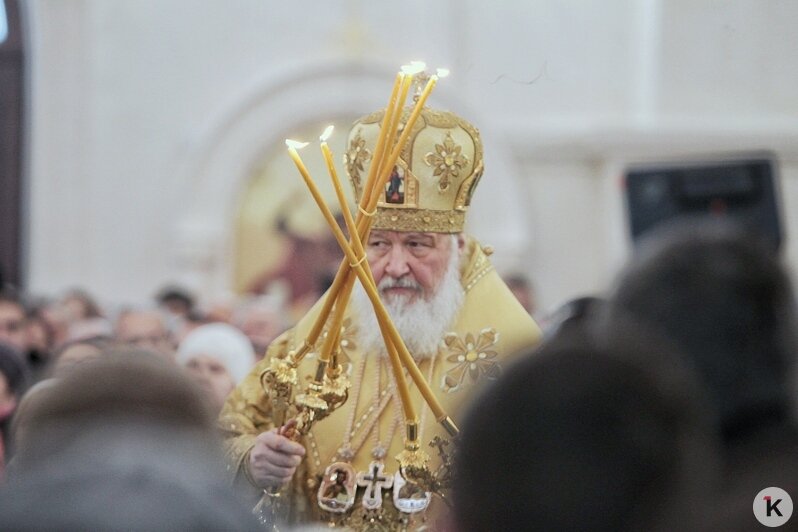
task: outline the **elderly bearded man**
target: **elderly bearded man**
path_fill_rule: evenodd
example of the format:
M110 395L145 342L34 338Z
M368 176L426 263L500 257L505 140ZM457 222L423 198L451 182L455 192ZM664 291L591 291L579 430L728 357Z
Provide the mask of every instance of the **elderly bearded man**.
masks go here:
M499 376L508 356L539 341L539 329L498 276L478 242L462 233L467 208L482 173L482 147L477 129L452 113L424 109L411 134L378 206L365 250L379 294L409 350L446 412L454 417L479 386ZM321 521L360 530L375 525L388 530L436 529L443 503L435 497L407 503L395 456L403 450L404 426L401 407L378 323L366 294L359 284L354 291L340 337L339 358L352 383L347 402L321 421L298 443L285 437L271 419L271 405L259 379L273 357L280 357L302 345L321 308L319 303L294 328L279 337L270 345L265 358L229 397L220 419L236 479L257 489L282 490L282 499L290 501L290 523ZM380 111L356 121L350 133L345 162L356 196L360 199L384 112ZM419 417L419 442L430 452L432 471L441 463L437 453L425 446L436 435L446 436L414 387L410 389ZM298 367L300 387L313 375L318 359L309 354ZM353 470L360 481L350 485L349 498L342 491L342 479L350 478ZM327 468L340 463L350 464L340 470Z

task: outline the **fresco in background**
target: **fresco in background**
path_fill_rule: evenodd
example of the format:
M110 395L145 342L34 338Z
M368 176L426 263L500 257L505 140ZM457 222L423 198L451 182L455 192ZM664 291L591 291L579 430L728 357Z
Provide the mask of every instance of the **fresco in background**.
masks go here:
M251 178L242 192L235 228L234 287L238 294L273 294L285 299L295 317L303 314L331 283L343 255L330 230L283 145L272 146L253 171ZM289 138L309 142L299 153L318 187L334 214L340 218L340 211L328 172L319 148L318 137L330 122L311 125L289 134ZM352 208L352 191L342 163L348 129L355 118L333 121L335 132L328 142L333 153L337 171Z

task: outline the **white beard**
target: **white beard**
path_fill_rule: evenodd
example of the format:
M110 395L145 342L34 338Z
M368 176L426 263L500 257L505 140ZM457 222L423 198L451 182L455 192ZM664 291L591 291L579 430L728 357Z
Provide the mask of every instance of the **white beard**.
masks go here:
M386 296L381 290L393 286L403 286L421 289L415 280L407 278L396 280L386 276L381 280L378 288L381 298L399 333L415 360L421 360L432 357L436 352L448 328L453 322L462 305L465 294L460 280L459 265L459 255L456 240L453 240L450 257L444 274L436 292L428 300L418 296L415 301L410 302L408 297L400 295ZM351 302L357 326L356 343L363 353L387 356L387 352L371 302L359 282L353 293Z

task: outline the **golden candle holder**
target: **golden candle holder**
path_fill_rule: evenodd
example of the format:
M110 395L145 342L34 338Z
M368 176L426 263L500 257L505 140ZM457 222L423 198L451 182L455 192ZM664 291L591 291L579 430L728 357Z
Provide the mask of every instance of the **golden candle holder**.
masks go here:
M326 364L319 364L316 378L309 383L304 392L292 398L293 389L297 384L296 360L290 354L285 358L276 358L271 360L270 365L261 375L261 383L271 399L275 424L282 435L296 441L309 433L314 423L326 417L346 402L350 385L349 378L339 372L326 371ZM263 489L263 495L252 511L260 523L271 528L272 532L279 532L278 524L287 518L289 507L280 488ZM290 423L285 423L286 416L290 407L296 410Z
M291 399L293 388L297 383L297 375L296 368L290 357L285 359L275 358L271 359L269 368L263 371L260 376L261 386L268 395L272 406L273 418L275 426L282 426L285 422L287 411L291 404Z
M406 449L396 457L400 465L400 473L403 479L414 489L438 496L447 506L451 506L449 491L452 486L452 452L447 452L446 447L450 445L450 441L436 435L428 445L437 449L442 464L433 472L428 466L429 456L419 449Z
M294 439L305 435L311 430L313 423L325 418L347 401L350 384L348 377L342 374L337 374L327 371L327 364L320 361L317 370L316 378L309 383L304 393L297 396L294 401L297 411L295 418L297 420L296 431L297 435Z

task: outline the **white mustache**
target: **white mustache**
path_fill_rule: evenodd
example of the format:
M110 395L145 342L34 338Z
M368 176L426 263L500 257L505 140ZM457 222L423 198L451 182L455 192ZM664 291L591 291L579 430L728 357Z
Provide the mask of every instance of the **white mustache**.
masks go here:
M389 277L384 277L380 282L378 286L379 290L384 290L394 288L409 288L418 291L422 290L420 283L408 276L409 277L402 277L397 279Z

